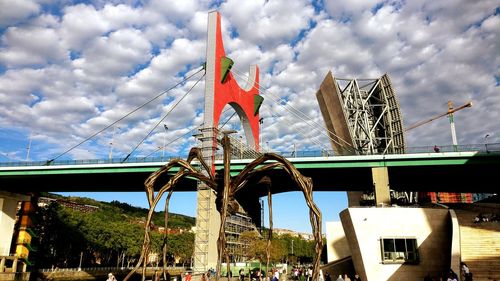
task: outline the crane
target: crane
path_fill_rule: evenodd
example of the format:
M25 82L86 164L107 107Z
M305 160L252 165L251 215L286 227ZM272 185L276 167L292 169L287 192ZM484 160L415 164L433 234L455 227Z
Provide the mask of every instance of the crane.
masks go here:
M471 107L472 106L472 102L470 101L456 108L453 108L453 103L452 101L448 101L448 111L444 113L440 114L429 119L418 122L411 125L405 129L405 133L406 132L413 129L433 121L444 116L448 115L450 122L451 131L452 135L452 140L455 152L456 151L458 151L456 135L454 122L453 113L454 113L465 108Z

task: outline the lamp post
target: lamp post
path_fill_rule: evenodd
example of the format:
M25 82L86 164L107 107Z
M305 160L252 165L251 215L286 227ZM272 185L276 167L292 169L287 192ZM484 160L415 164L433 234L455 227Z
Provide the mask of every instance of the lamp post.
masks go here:
M27 145L27 150L26 161L29 161L30 149L31 149L32 139L32 133L30 133L28 147Z
M487 140L489 136L489 134L486 134L484 138L485 138L485 145L486 153L489 153L488 146L488 140Z
M110 144L110 148L109 155L108 154L109 161L112 161L113 148L114 136L116 131L116 127L113 127L113 130L111 140L109 144Z
M239 148L240 152L240 159L243 159L243 146L242 137L241 135L239 136L240 140L240 146L239 144L240 150Z
M450 124L451 132L453 147L454 152L458 152L458 146L456 134L454 119L453 114L454 110L453 109L453 105L452 101L448 101L448 115Z
M164 132L165 130L163 141L162 157L162 161L165 155L166 143L166 139L168 127L165 123L164 126Z
M82 250L80 257L80 261L78 269L78 271L81 271L82 260L83 256L83 252Z

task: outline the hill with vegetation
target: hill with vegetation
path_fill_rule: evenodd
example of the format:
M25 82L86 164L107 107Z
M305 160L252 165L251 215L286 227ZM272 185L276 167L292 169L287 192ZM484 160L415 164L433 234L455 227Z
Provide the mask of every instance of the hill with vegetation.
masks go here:
M30 253L30 260L35 261L35 268L48 268L57 267L61 268L96 267L126 267L135 265L141 252L144 236L144 224L149 210L118 201L102 202L87 198L75 197L66 197L55 194L42 194L41 196L51 198L46 206L38 208L34 221L38 251ZM195 235L192 229L195 224L195 218L179 214L169 213L168 231L164 231L164 212L154 212L153 221L150 255L161 255L164 240L167 244L167 257L169 265L190 264L194 250L194 239ZM271 254L270 258L271 262L310 263L314 255L315 241L309 241L297 236L285 235L273 235ZM262 236L255 232L243 234L238 242L247 246L232 254L250 261L254 260L265 261L267 229L263 229ZM158 266L157 261L151 259L150 266Z
M102 266L124 266L133 265L140 253L144 235L144 223L148 210L144 208L135 207L128 204L115 201L108 203L87 198L73 197L68 197L52 194L43 194L42 196L56 199L46 206L38 209L35 218L35 231L38 235L38 244L34 259L37 268L66 267L80 267L80 257L82 257L81 267ZM169 213L169 223L167 227L171 230L164 240L165 231L160 231L159 227L164 225L164 212L155 212L153 221L156 226L152 234L152 253L161 253L163 241L167 241L168 255L173 263L175 258L178 262L186 262L190 260L193 251L194 239L194 233L190 231L195 224L195 218L179 214ZM89 212L83 212L77 208L78 204L98 207Z

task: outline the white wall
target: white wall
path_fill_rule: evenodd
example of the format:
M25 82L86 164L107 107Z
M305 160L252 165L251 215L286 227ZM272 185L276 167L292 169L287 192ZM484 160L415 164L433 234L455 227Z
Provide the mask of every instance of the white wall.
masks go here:
M357 272L363 280L369 281L390 280L422 280L428 272L433 276L437 276L450 266L450 256L451 244L450 239L451 227L450 216L447 209L420 208L405 208L401 207L383 208L350 208L341 212L340 216L352 254L353 262ZM399 264L382 264L380 240L383 237L416 238L420 261L417 265Z
M332 222L326 222L327 256L327 261L328 263L342 259L351 255L349 245L345 236L343 227L341 221L334 221Z

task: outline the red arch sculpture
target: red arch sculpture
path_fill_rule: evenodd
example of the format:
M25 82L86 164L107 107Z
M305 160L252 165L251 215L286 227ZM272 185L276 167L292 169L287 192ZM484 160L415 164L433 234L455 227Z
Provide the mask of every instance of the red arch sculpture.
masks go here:
M230 71L233 63L231 59L227 58L225 52L222 38L221 27L221 18L219 12L213 12L209 13L207 48L206 82L205 101L205 127L217 128L223 108L228 104L232 106L240 118L245 133L246 139L248 145L258 151L260 147L259 142L259 109L263 99L259 94L259 70L257 66L251 66L249 78L245 87L240 87ZM212 147L217 146L214 143Z

